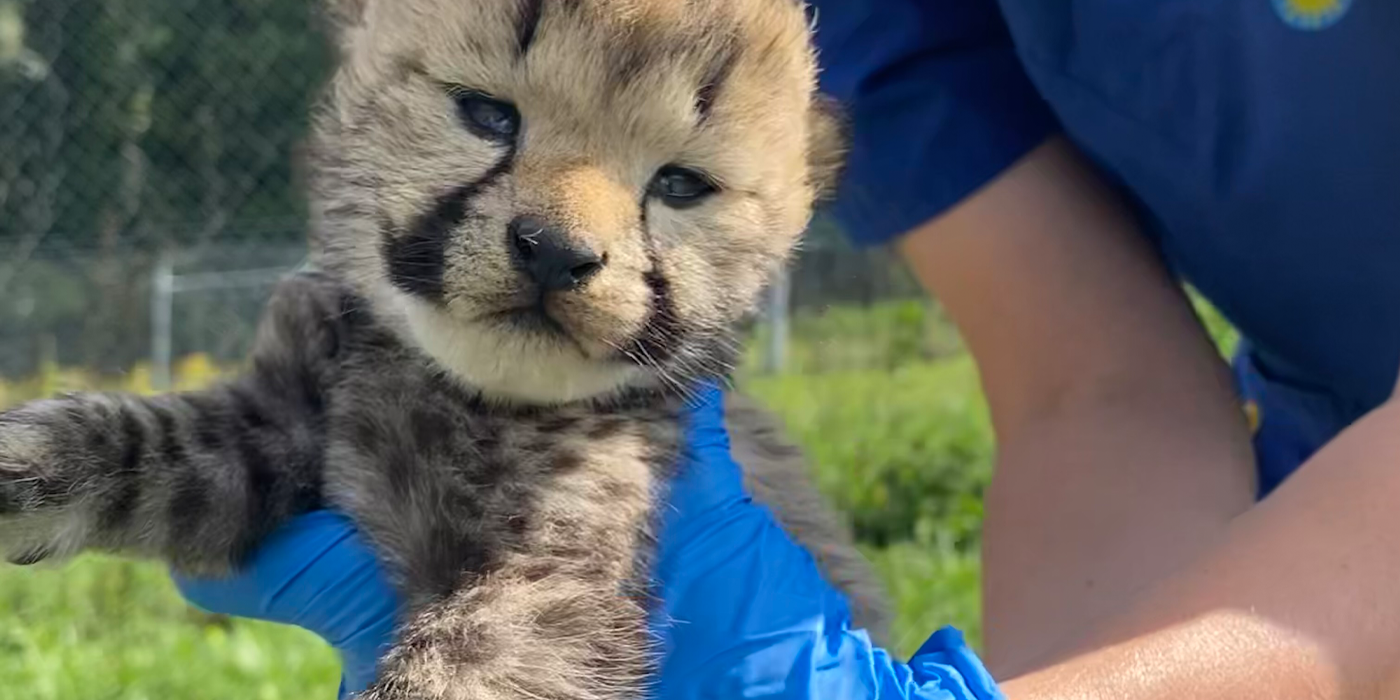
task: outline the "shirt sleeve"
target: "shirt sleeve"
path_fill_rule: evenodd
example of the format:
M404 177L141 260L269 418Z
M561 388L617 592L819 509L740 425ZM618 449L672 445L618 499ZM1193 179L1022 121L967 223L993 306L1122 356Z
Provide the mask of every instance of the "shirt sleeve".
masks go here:
M845 175L831 211L853 242L864 246L884 244L946 210L989 181L1059 129L1055 117L1024 72L995 0L808 0L815 22L823 91L845 105L853 141Z

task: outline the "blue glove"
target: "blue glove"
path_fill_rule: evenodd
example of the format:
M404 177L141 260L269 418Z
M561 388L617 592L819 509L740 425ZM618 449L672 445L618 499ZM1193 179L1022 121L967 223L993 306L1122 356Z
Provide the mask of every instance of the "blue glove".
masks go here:
M392 641L401 601L374 555L348 518L330 511L317 511L295 519L264 541L243 571L228 579L201 579L172 576L184 598L205 611L299 626L320 636L340 653L343 670L339 697L364 690L375 679L377 660Z
M709 389L691 406L686 455L664 511L656 572L664 604L653 622L668 646L657 683L660 699L712 698L1002 700L995 683L956 629L946 627L933 635L906 665L874 645L864 631L851 629L848 601L822 578L813 558L781 529L772 515L744 492L740 468L730 456L719 389ZM247 570L231 581L176 580L187 599L206 610L300 625L322 636L342 653L345 670L341 694L362 689L373 679L376 654L390 642L398 601L348 520L321 512L300 518L265 546Z

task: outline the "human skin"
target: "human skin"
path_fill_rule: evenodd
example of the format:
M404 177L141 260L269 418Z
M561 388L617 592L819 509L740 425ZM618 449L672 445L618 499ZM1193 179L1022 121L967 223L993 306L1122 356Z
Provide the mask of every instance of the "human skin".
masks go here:
M963 203L901 239L901 251L929 292L940 300L959 328L979 368L997 438L997 465L987 500L984 558L985 659L998 678L1025 670L1026 663L1087 622L1122 608L1132 594L1202 554L1254 500L1254 468L1247 424L1233 393L1229 371L1191 310L1188 300L1122 207L1065 141L1056 138L1033 152Z
M1153 700L1182 697L1275 700L1355 700L1397 697L1396 653L1400 648L1400 620L1393 583L1400 574L1400 510L1393 507L1400 487L1400 399L1392 399L1359 421L1319 452L1266 501L1237 518L1199 558L1137 596L1124 612L1102 621L1032 666L1040 669L1001 684L1010 700L1113 698L1117 700Z
M1011 698L1113 697L1131 700L1163 697L1362 698L1384 689L1400 637L1400 616L1384 590L1400 568L1400 512L1387 505L1400 495L1400 411L1390 406L1377 411L1309 462L1265 503L1256 504L1254 465L1246 421L1232 388L1229 372L1189 307L1189 301L1119 202L1067 142L1056 137L961 204L903 237L899 248L929 292L946 306L978 363L997 435L998 463L988 496L984 559L985 658Z

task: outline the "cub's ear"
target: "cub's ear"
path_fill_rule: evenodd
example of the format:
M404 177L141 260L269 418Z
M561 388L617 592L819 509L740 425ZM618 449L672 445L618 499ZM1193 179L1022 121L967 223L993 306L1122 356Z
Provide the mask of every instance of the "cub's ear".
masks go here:
M339 43L344 43L345 35L362 25L372 0L320 0L319 4L323 17L327 21L332 37Z
M809 132L808 155L809 181L820 204L834 197L845 167L847 154L851 141L850 127L845 110L834 98L819 93L814 95L809 113Z

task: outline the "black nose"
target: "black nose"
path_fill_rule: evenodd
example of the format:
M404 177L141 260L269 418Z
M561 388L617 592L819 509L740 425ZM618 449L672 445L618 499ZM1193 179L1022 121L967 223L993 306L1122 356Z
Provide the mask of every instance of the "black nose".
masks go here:
M528 275L545 291L562 291L574 289L581 286L600 271L605 260L584 244L575 241L561 230L534 216L521 216L512 221L508 228L508 237L517 266Z

